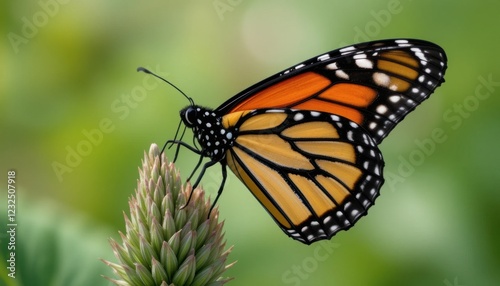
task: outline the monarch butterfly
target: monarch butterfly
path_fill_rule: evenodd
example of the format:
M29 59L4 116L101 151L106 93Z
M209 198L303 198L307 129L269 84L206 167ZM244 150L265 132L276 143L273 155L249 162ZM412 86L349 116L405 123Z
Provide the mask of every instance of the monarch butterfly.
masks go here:
M195 105L192 99L183 93L191 104L180 111L181 121L194 132L193 146L182 141L183 132L179 139L170 140L165 144L177 144L176 158L181 145L198 154L200 158L188 181L200 166L204 158L210 159L203 166L193 188L198 185L206 169L219 162L222 167L222 180L214 205L221 194L227 175L226 169L227 165L247 187L286 234L307 245L322 239L329 239L339 231L349 229L373 204L384 181L382 174L384 163L381 153L377 146L404 117L431 94L444 80L447 60L444 50L433 43L411 39L394 39L363 43L342 48L314 57L266 79L242 91L215 109L211 109ZM142 67L138 69L145 72L152 73Z

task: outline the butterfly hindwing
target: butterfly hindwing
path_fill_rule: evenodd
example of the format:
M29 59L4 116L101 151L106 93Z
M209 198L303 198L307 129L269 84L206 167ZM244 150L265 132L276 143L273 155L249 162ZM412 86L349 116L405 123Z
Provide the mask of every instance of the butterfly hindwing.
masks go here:
M337 231L348 229L362 216L373 203L383 182L382 174L383 160L380 152L375 143L363 129L355 123L339 116L321 112L284 109L259 109L261 110L236 112L222 118L224 127L233 130L236 136L232 147L226 151L226 163L250 190L287 234L300 241L309 244L317 240L331 238Z
M370 136L378 143L410 112L425 99L444 81L443 77L446 69L446 56L443 50L437 45L421 40L400 40L370 42L351 46L324 54L308 60L267 79L245 90L222 104L217 110L221 115L239 111L267 108L285 108L320 111L345 117L365 128Z

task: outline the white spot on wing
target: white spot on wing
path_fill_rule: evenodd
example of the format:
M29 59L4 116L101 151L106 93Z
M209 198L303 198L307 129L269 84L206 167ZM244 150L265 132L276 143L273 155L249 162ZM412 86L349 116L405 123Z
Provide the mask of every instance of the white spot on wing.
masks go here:
M301 113L296 113L293 118L295 121L299 121L303 119L304 117L305 116Z
M350 47L346 47L339 50L341 53L344 53L352 51L356 49L354 46L348 46Z
M384 105L379 105L376 109L377 113L381 114L385 114L387 111L388 110L386 106Z
M390 78L387 74L380 72L375 72L372 77L375 83L380 86L387 87L390 85Z
M358 59L354 61L358 67L368 69L372 69L373 67L373 62L367 59Z
M326 66L327 69L334 70L338 69L337 64L338 63L334 62L329 64Z
M348 80L349 80L349 75L342 70L336 70L335 73L336 76L340 78L342 78Z
M401 100L401 96L397 95L393 95L391 96L387 99L390 99L388 100L394 103L396 103L400 101Z
M305 66L305 64L300 64L296 66L295 69L299 69Z
M325 55L318 56L317 60L319 61L323 61L329 59L330 57L330 55L328 54L323 54Z
M347 137L349 141L354 141L353 138L353 132L352 131L348 131L347 133Z

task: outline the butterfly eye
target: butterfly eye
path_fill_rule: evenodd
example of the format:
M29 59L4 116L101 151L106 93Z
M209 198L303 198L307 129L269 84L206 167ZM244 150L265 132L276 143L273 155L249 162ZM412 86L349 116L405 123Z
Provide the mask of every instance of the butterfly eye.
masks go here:
M182 120L186 125L188 127L193 127L195 124L197 117L197 111L195 107L189 106L181 111L181 116Z

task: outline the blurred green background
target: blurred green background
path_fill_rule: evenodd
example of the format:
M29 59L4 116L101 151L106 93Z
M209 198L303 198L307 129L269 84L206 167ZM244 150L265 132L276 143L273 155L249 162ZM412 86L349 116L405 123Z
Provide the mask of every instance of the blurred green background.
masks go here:
M0 89L1 227L1 282L10 285L109 285L100 275L113 275L99 258L115 261L108 243L108 237L118 238L118 230L124 230L123 211L128 212L127 200L134 190L143 153L154 142L160 144L173 137L179 120L178 111L188 103L177 91L134 69L142 65L168 78L201 105L215 107L237 92L283 69L324 52L354 43L377 39L405 37L425 39L441 45L447 52L449 63L445 84L392 132L381 146L386 162L386 182L375 207L351 231L338 233L332 240L305 246L285 236L245 187L231 174L219 204L229 245L235 245L229 261L239 261L227 274L236 278L231 285L496 285L500 279L500 230L499 153L500 38L498 33L500 1L310 1L286 0L256 1L233 0L187 1L85 1L42 0L38 1L2 1L1 8ZM5 279L7 173L16 170L18 228L17 279ZM203 182L208 193L214 197L221 177L217 166L207 172ZM183 151L177 165L185 177L189 174L198 157Z

